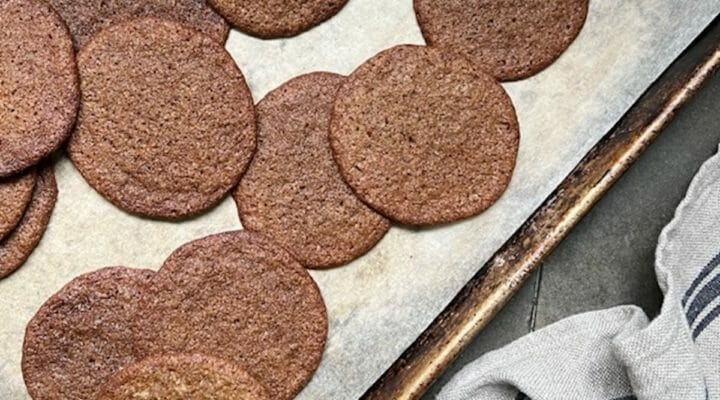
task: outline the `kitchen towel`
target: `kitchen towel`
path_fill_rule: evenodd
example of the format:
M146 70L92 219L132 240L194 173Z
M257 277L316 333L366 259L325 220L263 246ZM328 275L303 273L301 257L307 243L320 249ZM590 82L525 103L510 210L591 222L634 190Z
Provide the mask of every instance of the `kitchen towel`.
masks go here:
M696 176L670 224L662 232L656 252L656 273L659 285L665 296L660 315L652 321L637 306L625 306L573 316L524 337L501 349L484 355L457 374L438 396L438 400L553 400L568 399L601 400L689 400L720 399L720 257L720 155L716 155L704 164Z

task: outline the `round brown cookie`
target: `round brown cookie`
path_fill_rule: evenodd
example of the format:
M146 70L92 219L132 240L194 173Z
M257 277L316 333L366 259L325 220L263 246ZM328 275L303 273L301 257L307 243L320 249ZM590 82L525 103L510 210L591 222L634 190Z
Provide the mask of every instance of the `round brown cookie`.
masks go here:
M76 48L83 46L97 31L119 22L140 17L154 17L179 21L193 27L219 42L224 44L229 31L229 27L223 18L208 6L204 0L107 0L100 2L96 0L47 0L56 9L68 25Z
M253 36L266 39L291 37L301 33L323 22L338 13L346 4L348 0L209 0L207 1L235 27Z
M100 32L81 50L78 57L83 97L77 128L68 146L68 152L74 164L92 187L120 208L133 213L155 218L178 219L195 215L213 206L238 183L253 154L255 147L255 111L251 95L242 74L224 48L203 34L172 21L144 18L115 25Z
M117 371L134 361L131 324L143 291L153 272L148 270L141 270L118 267L109 267L76 278L47 300L28 324L23 345L22 372L29 393L34 400L56 399L73 400L85 400L94 399L102 385Z
M133 364L120 371L105 384L96 400L160 399L168 400L271 400L266 390L257 380L237 365L220 359L201 355L172 355L148 358Z
M22 217L30 202L35 184L36 176L34 170L26 173L8 178L0 179L0 240L4 239L18 224Z
M48 224L57 199L58 191L52 166L48 165L41 168L37 176L30 202L17 226L0 243L0 278L4 278L22 266L40 241Z
M247 229L263 233L290 252L306 267L325 268L344 264L364 254L382 238L389 228L389 222L355 197L340 175L333 159L328 139L330 117L336 92L346 78L340 75L320 72L304 75L288 82L266 96L257 106L258 122L258 151L235 193L235 197L243 226Z
M274 400L290 399L300 391L310 379L321 359L326 339L328 326L326 309L318 288L309 274L291 255L260 235L245 231L238 231L209 236L184 245L172 254L153 278L134 325L135 349L140 357L173 353L200 353L235 362L251 371L267 389Z
M494 203L508 187L514 168L519 144L519 128L513 105L502 87L475 64L461 56L431 48L405 45L386 50L370 60L356 70L338 92L331 124L330 142L341 173L360 198L391 219L405 224L420 225L448 223L478 214Z
M482 66L490 74L503 81L523 79L542 70L554 62L572 43L584 25L588 10L588 0L414 0L415 11L424 37L429 45L447 48L465 55Z
M0 0L0 25L2 29L0 36L0 177L6 177L27 169L55 150L68 136L75 121L79 100L78 78L71 38L66 27L60 18L47 3L41 0Z

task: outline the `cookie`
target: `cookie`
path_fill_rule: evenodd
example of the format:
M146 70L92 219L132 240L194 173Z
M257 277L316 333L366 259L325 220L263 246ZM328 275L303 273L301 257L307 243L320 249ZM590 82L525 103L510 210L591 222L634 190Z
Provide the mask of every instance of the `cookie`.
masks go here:
M111 25L131 19L143 17L154 17L175 20L197 29L220 43L224 43L227 38L229 27L222 17L209 7L204 0L106 0L101 2L94 0L48 0L66 22L73 37L74 44L77 49L84 45L96 32Z
M265 39L292 37L310 29L337 14L346 4L348 0L211 0L207 1L235 27L248 34Z
M2 29L0 36L0 130L2 137L0 141L0 177L8 177L37 164L56 149L66 140L75 121L79 102L79 87L73 47L69 32L61 19L46 2L39 0L6 0L0 2L0 25Z
M382 52L358 68L338 91L332 117L330 139L334 157L344 178L360 198L390 219L408 225L427 225L448 223L479 214L495 202L507 188L514 170L519 142L519 129L515 111L510 99L501 86L475 64L457 54L426 47L403 45Z
M81 50L78 57L83 97L77 127L68 145L69 157L88 183L103 196L120 208L138 215L161 219L179 219L197 215L218 203L238 182L254 153L256 132L254 103L242 74L223 47L203 34L172 21L144 18L115 25L100 32Z
M244 367L260 380L274 400L290 399L304 387L318 366L324 349L328 326L326 309L318 288L309 274L291 255L260 235L240 230L211 236L184 245L172 254L152 280L134 324L135 346L138 357L176 353L198 353L225 359Z
M271 400L264 387L254 378L243 369L236 365L220 359L199 355L172 355L149 358L131 365L120 371L105 384L96 400L156 399L169 400Z
M21 267L41 240L53 211L58 193L52 166L48 165L41 168L38 173L30 202L18 224L0 243L0 278L4 278Z
M522 79L535 74L553 63L573 42L583 27L588 11L588 0L527 0L523 1L497 0L414 0L415 10L420 27L428 45L440 47L461 53L482 66L487 72L501 80L506 81Z
M257 105L258 123L258 148L255 156L235 193L235 198L243 225L247 229L262 233L287 250L306 267L325 268L344 264L362 255L375 245L389 229L389 222L356 198L351 190L342 180L332 156L328 139L330 117L336 91L346 78L340 75L319 72L297 77L270 93Z
M73 400L94 400L100 388L113 374L134 361L132 332L130 327L146 284L152 275L153 271L131 269L120 267L110 267L80 276L69 283L45 302L27 326L23 347L22 372L29 393L34 400L56 399Z
M4 239L17 225L22 217L31 200L36 178L34 170L30 172L4 179L0 179L0 240Z

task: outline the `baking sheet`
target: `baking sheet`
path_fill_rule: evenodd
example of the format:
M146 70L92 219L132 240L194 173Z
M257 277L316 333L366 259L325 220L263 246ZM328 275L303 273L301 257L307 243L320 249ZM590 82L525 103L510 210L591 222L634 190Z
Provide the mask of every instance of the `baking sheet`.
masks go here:
M525 81L505 85L517 107L522 133L518 167L510 188L498 204L477 218L440 228L416 230L394 228L370 254L344 268L312 273L320 285L330 313L330 336L324 360L312 382L298 398L305 399L356 399L366 390L438 314L472 275L542 202L577 163L652 82L720 11L720 0L592 0L588 22L577 41L560 60L543 73ZM98 196L64 157L56 165L60 197L48 231L35 253L20 271L0 283L0 399L27 399L19 366L24 326L44 300L74 277L110 264L158 268L166 256L182 243L212 233L240 228L233 202L229 199L202 217L182 223L157 222L129 216ZM291 40L261 41L232 31L228 47L245 74L256 100L289 78L305 72L324 70L346 73L382 49L401 43L423 43L412 12L412 0L352 0L334 20Z

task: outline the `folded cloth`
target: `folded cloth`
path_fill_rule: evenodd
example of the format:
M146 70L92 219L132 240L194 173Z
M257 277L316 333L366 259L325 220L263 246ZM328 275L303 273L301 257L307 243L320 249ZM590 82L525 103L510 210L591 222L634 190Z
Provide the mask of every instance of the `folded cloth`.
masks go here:
M659 284L665 296L660 315L651 322L639 307L625 306L578 315L541 329L501 349L484 355L457 374L438 396L438 400L517 400L521 399L542 400L574 399L593 400L693 400L720 399L720 252L720 154L704 164L694 179L673 220L662 232L656 254L656 272Z

